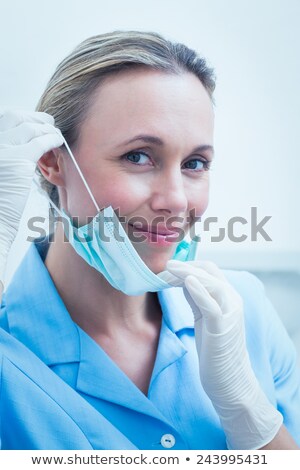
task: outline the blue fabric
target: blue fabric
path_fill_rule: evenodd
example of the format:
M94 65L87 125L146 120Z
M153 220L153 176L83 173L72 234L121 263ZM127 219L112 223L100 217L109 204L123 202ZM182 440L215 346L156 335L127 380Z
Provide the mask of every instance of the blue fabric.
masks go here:
M98 344L73 322L43 262L47 244L38 243L31 246L4 295L0 318L1 398L0 420L1 449L145 449L162 450L161 437L165 434L172 434L176 441L173 449L226 449L225 436L216 413L200 382L198 371L198 363L194 339L193 314L180 288L172 288L158 293L163 316L157 355L147 397L143 394L109 357ZM300 378L296 363L296 352L275 311L265 295L263 287L259 280L247 272L223 271L244 300L247 346L254 371L269 399L283 414L286 427L300 446Z

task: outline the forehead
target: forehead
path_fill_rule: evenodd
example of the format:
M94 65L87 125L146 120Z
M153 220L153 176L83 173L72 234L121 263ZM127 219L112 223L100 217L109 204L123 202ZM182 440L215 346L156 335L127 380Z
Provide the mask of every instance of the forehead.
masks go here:
M199 79L192 73L184 72L178 75L147 69L135 69L107 77L103 83L95 90L88 113L83 126L92 132L97 130L103 136L110 134L112 140L117 142L122 138L127 138L138 132L148 133L180 135L192 136L202 134L210 140L213 130L213 106L208 93Z

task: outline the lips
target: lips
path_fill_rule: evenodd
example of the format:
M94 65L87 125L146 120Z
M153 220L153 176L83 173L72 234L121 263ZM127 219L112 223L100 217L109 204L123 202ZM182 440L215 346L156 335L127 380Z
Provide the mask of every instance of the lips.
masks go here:
M159 225L153 226L144 224L141 226L137 226L132 224L128 224L130 229L131 235L132 240L137 243L140 242L146 242L152 246L156 248L160 247L164 249L165 248L169 248L179 241L181 239L180 234L180 228L178 227L175 232L173 226L171 231L171 229L165 226Z
M170 237L178 237L179 234L178 231L171 230L165 227L151 227L145 226L139 227L132 225L131 226L134 231L140 232L143 233L149 233L157 236Z

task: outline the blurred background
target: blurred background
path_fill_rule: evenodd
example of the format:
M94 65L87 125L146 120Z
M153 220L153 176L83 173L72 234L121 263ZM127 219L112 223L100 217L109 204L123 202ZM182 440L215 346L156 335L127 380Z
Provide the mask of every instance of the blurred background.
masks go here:
M1 3L0 55L1 59L0 92L0 105L33 110L50 76L59 62L80 42L90 36L118 29L154 30L171 40L184 43L206 57L215 69L217 77L217 87L215 96L216 130L215 139L216 155L211 174L211 192L209 209L198 226L201 238L199 257L214 260L220 267L252 271L263 281L268 295L278 311L300 354L300 221L299 214L300 192L300 121L299 117L300 101L299 85L300 81L300 4L298 0L226 0L186 0L182 2L171 0L144 2L136 0L84 0L50 0L52 2L5 0ZM7 284L28 247L27 237L32 234L27 227L27 219L32 216L47 216L47 203L37 191L33 189L22 220L21 228L10 255ZM269 237L263 237L259 232L255 238L254 211L258 223L266 217L271 217L263 227ZM244 217L244 223L236 223L233 227L234 237L246 236L243 241L233 240L228 231L233 217ZM205 220L215 216L218 220L205 231ZM214 241L222 227L225 233L222 241Z

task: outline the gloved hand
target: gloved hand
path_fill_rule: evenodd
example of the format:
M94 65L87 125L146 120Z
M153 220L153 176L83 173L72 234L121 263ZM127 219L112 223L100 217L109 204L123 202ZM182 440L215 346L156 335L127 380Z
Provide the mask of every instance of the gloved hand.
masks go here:
M40 157L49 150L59 147L63 144L63 138L59 131L54 126L54 120L49 114L37 112L28 113L12 110L6 110L0 109L0 282L4 283L4 274L8 253L12 243L16 235L21 217L30 191L32 179L34 175L36 164Z
M186 297L194 313L196 346L199 359L199 371L202 385L218 414L226 436L227 444L229 449L258 449L269 443L275 436L282 424L283 419L281 414L271 405L261 388L252 369L246 346L243 313L243 303L241 298L214 263L201 261L183 262L171 260L167 264L167 270L175 276L174 285L180 279Z

